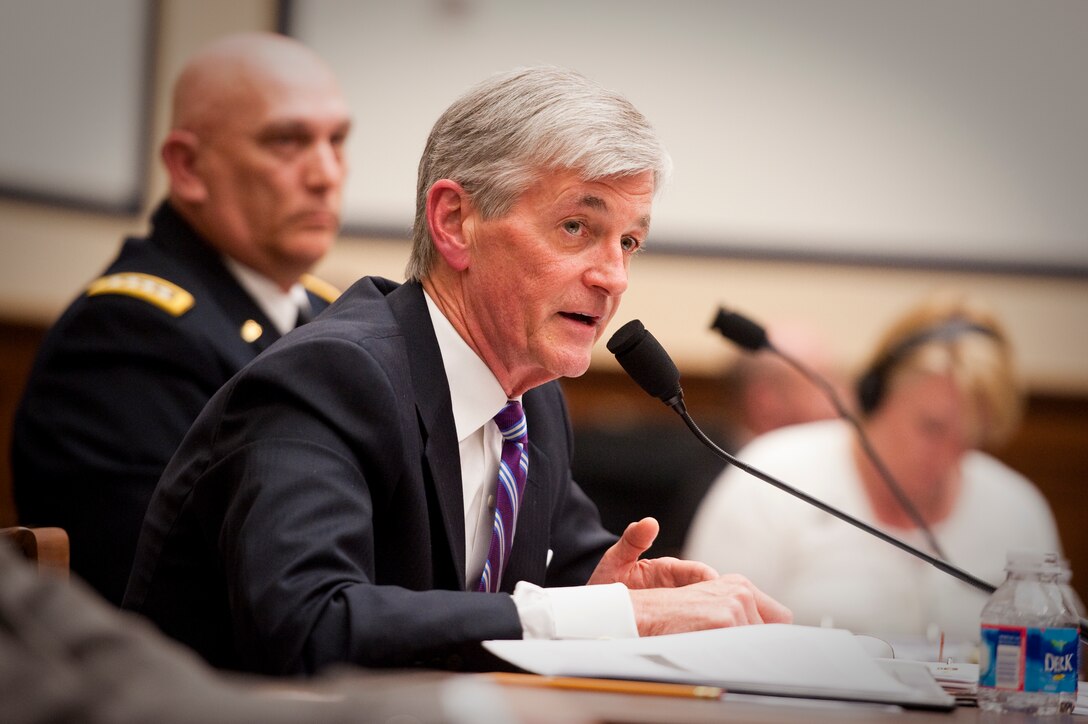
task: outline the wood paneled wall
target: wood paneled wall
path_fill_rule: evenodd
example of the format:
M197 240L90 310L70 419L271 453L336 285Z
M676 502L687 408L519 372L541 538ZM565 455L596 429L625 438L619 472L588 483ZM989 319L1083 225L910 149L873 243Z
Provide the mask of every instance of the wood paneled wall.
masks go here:
M13 417L20 398L36 352L45 332L43 327L0 320L0 527L13 525L18 521L12 496L10 453Z

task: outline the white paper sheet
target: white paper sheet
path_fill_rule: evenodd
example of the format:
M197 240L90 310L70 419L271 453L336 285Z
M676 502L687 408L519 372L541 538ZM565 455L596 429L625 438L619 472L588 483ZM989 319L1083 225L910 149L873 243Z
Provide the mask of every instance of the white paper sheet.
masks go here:
M776 624L769 624L624 640L489 641L484 644L489 651L525 670L544 675L582 676L665 681L715 685L739 692L883 702L937 708L950 708L955 701L943 692L921 664L920 672L909 670L910 662L896 662L896 668L885 667L869 656L850 631Z

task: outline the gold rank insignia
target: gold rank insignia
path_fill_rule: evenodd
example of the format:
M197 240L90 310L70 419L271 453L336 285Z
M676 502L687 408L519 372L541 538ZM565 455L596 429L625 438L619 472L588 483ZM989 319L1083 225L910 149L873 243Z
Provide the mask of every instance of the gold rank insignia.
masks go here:
M327 302L331 304L338 298L341 292L333 285L321 279L310 274L303 274L299 281L305 289Z
M171 282L156 276L135 272L124 272L105 276L91 282L86 291L88 296L111 294L120 294L143 300L163 310L172 316L179 317L190 309L195 303L193 295Z
M263 333L263 328L261 324L252 319L248 319L243 324L240 330L241 338L248 343L252 343L261 337Z

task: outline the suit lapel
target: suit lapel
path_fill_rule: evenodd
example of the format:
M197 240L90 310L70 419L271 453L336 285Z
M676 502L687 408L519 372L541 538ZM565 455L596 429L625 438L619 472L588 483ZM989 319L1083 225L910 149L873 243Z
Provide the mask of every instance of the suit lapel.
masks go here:
M230 272L217 251L208 245L168 203L164 203L154 215L153 240L175 259L176 263L188 269L192 278L201 280L211 298L207 303L213 303L220 308L232 327L237 342L230 347L239 354L238 365L240 367L281 337L271 321Z
M209 287L215 302L231 321L239 338L250 352L251 357L266 349L282 335L260 307L229 271L219 258L207 262L209 266L204 273L211 281Z
M464 586L465 574L465 542L463 494L458 444L447 378L421 285L409 282L390 293L387 298L391 309L406 340L412 384L415 391L416 412L424 442L424 455L432 480L459 585Z

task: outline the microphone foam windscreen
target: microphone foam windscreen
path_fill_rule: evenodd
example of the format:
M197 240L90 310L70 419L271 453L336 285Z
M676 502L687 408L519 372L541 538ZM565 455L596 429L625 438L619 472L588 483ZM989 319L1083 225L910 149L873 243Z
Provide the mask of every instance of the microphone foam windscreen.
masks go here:
M768 337L764 328L753 321L735 312L728 312L723 308L719 308L718 313L711 327L739 346L750 351L757 351L769 345Z
M607 347L630 377L652 396L666 402L680 394L679 371L665 350L656 339L643 325L640 320L632 320L621 327L607 342Z

